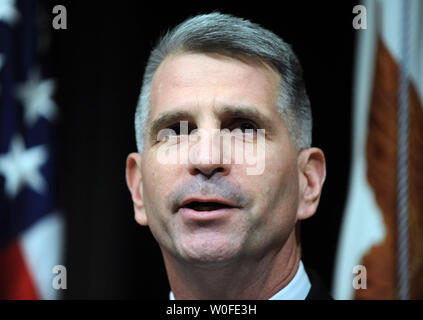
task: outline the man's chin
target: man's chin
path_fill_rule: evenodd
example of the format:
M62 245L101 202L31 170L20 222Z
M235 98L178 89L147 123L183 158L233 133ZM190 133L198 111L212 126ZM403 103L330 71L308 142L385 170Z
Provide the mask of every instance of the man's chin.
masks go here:
M198 241L194 242L190 241L187 243L183 243L180 248L180 257L184 260L191 265L198 267L216 268L217 267L224 266L232 262L239 253L239 248L233 246L235 245L229 241L218 241L220 242L206 241L202 242Z

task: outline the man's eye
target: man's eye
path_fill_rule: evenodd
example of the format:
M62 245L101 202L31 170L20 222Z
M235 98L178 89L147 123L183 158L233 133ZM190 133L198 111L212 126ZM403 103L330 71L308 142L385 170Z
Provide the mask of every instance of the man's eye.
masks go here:
M172 130L175 133L173 134L177 136L181 135L181 127L179 123L175 123L177 124L172 125L167 128L168 129Z
M257 129L255 125L253 123L249 122L243 122L240 124L240 128L244 133L247 129L248 130L256 131Z
M191 133L195 128L196 127L192 124L185 121L181 121L166 127L164 130L165 131L167 136L176 136L187 135Z
M229 128L230 130L234 130L236 129L241 130L242 133L256 133L258 128L254 122L247 120L241 120L232 124Z

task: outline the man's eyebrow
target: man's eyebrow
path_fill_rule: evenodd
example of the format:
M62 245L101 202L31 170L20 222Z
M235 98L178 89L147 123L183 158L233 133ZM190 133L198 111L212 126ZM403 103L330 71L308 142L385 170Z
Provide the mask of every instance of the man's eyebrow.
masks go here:
M238 105L234 106L225 106L218 110L217 113L220 118L228 118L226 117L235 118L243 118L252 120L256 122L258 126L263 126L271 123L271 119L266 116L262 113L257 108L253 106L243 105Z
M187 111L180 110L178 111L170 111L164 112L160 114L151 122L149 130L148 129L150 139L154 139L157 135L160 130L165 128L170 125L183 120L188 120L192 119L192 115L191 113Z

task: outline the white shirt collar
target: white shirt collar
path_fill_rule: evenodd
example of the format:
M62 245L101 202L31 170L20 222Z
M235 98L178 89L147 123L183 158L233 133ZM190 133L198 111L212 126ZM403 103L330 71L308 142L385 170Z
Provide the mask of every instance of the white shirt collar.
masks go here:
M304 300L307 296L311 288L311 284L307 274L305 271L302 261L300 261L299 267L293 279L282 289L268 300Z
M299 267L293 279L282 289L268 300L304 300L307 296L311 288L311 284L307 274L305 271L302 261L300 261ZM171 300L175 300L175 298L172 291L170 291L169 298Z

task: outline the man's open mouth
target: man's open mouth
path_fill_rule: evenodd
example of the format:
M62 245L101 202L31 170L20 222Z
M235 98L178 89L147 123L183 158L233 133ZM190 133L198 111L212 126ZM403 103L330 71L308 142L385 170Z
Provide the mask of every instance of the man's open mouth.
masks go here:
M181 206L184 208L188 208L197 211L213 211L223 209L227 209L234 208L234 207L223 203L217 202L207 202L193 201Z
M179 208L179 213L185 221L207 222L219 220L229 216L235 211L232 211L241 208L236 204L227 200L221 198L207 197L209 198L199 197L189 197L182 202Z

